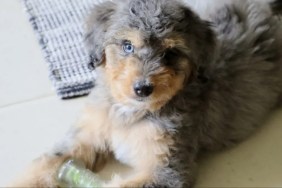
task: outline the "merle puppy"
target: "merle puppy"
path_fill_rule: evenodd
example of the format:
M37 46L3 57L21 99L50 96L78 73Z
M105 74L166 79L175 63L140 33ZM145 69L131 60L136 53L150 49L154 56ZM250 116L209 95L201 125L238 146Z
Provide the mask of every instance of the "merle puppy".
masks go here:
M92 171L99 171L108 157L112 156L133 168L133 174L123 179L117 175L103 185L105 187L192 187L195 179L196 159L202 150L218 150L234 144L244 139L255 130L270 111L278 105L282 92L282 25L278 15L282 12L281 0L268 3L249 0L243 1L236 1L219 9L211 18L210 22L202 20L189 8L179 1L165 0L126 0L122 1L105 2L95 7L88 21L88 30L86 39L93 66L98 76L96 86L89 98L89 102L81 119L71 130L66 138L50 152L33 162L25 176L19 179L14 185L20 187L57 187L55 175L59 166L68 158L82 159Z

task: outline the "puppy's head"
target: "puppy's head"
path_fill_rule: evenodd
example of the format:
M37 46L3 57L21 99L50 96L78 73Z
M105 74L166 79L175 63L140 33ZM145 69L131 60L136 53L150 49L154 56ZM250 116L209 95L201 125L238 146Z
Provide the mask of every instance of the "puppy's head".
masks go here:
M106 2L97 6L94 10L88 22L88 31L86 39L92 62L95 67L102 67L98 69L104 75L106 83L110 87L110 92L116 102L128 105L132 105L139 106L153 112L161 108L179 92L185 87L197 72L198 68L205 65L212 56L215 42L213 33L210 29L208 24L200 19L188 8L178 1L164 0L126 0L128 1Z

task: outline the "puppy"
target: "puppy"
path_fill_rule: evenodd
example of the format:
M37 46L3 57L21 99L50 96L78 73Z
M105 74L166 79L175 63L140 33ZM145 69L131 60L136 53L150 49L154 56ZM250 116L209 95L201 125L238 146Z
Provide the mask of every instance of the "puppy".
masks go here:
M236 1L219 9L211 18L211 23L201 19L180 1L160 0L125 0L127 1L105 2L95 7L88 21L87 44L91 58L91 64L98 76L96 84L89 98L89 102L79 122L71 129L62 143L56 146L54 150L35 160L23 177L13 184L17 187L56 187L55 174L59 166L69 158L77 158L86 163L88 168L98 172L103 166L108 157L113 156L124 164L132 167L134 172L126 178L121 178L117 175L110 181L105 183L103 187L192 187L195 180L196 160L200 152L206 150L218 150L242 141L255 130L270 111L277 106L282 93L282 55L281 22L276 15L282 12L280 0L271 4L248 0L244 1Z

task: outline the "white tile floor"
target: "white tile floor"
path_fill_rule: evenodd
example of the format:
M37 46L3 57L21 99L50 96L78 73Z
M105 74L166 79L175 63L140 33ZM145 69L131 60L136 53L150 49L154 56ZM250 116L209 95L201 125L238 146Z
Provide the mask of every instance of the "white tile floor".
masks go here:
M3 187L17 175L27 164L27 163L52 146L54 142L60 138L72 123L74 123L85 100L84 98L62 101L56 96L48 79L48 73L39 46L19 0L0 0L0 170L0 187ZM245 142L234 148L227 151L207 156L201 160L197 187L282 187L282 110L274 113L257 133Z

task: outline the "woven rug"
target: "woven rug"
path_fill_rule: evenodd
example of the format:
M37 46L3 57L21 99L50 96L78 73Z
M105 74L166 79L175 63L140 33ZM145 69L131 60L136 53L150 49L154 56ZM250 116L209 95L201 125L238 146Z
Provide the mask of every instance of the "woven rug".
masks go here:
M100 1L98 0L22 0L25 7L28 13L30 21L38 37L39 42L41 46L47 63L49 68L50 78L58 94L62 98L69 98L88 94L94 85L95 78L95 74L88 68L89 58L84 46L83 37L85 19L94 5Z

